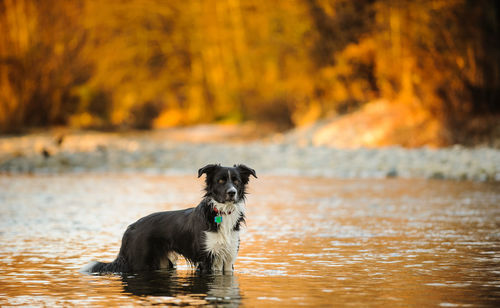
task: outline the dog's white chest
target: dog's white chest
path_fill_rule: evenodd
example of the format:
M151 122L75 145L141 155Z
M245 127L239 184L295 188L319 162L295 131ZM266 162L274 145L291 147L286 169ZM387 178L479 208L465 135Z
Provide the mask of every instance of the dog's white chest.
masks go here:
M217 232L205 231L205 249L213 258L213 269L218 270L231 271L237 255L239 246L239 231L234 230L234 228L240 218L243 208L238 205L232 213L228 215L222 215L222 220L219 225Z
M234 230L234 226L239 218L240 213L233 213L230 215L226 215L222 216L222 220L219 225L218 232L211 232L207 231L205 232L206 240L205 246L207 251L211 254L215 256L220 256L225 258L235 255L237 252L239 241L239 232Z
M237 253L239 241L239 231L235 231L224 233L220 232L205 232L206 240L205 246L207 251L212 255L216 257L221 257L224 259L231 258L235 258Z

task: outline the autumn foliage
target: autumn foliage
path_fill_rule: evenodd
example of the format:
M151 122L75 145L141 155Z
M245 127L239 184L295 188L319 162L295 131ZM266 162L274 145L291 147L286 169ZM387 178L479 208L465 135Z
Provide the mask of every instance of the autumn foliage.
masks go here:
M279 129L285 129L352 112L371 102L384 100L384 104L409 113L409 126L404 129L419 131L431 126L443 144L463 142L464 130L485 129L483 125L474 125L480 119L486 119L499 114L500 62L499 30L500 4L495 1L440 0L432 1L348 0L244 1L239 0L177 1L144 0L111 1L1 0L0 8L0 132L16 132L28 127L59 125L88 128L144 128L176 126L210 122L240 122L249 120L261 123L271 123ZM423 139L414 145L427 143Z

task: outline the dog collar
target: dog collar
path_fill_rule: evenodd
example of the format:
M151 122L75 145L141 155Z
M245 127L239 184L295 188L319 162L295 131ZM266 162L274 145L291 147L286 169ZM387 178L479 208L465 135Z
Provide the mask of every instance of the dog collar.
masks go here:
M220 211L214 206L213 208L214 212L218 214L219 215L229 215L233 212L232 211L226 212L228 213L221 211Z

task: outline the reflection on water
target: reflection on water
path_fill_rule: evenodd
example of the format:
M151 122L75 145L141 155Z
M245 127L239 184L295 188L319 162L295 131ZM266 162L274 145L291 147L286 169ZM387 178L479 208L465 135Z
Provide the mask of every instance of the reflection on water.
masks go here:
M236 276L232 275L199 275L195 272L170 270L171 271L163 271L147 272L135 274L125 274L121 275L124 292L141 297L150 296L155 298L148 297L148 302L156 302L172 304L189 304L193 305L212 304L237 305L241 302L241 297Z
M0 176L0 305L109 305L196 305L250 306L271 305L434 306L497 306L500 300L500 191L496 184L395 179L387 180L341 180L289 177L264 177L252 182L247 207L248 218L233 276L198 276L184 263L175 271L163 271L125 275L84 275L76 271L90 260L111 261L118 252L121 236L128 224L154 211L183 208L197 204L201 195L202 180L189 176L83 175Z

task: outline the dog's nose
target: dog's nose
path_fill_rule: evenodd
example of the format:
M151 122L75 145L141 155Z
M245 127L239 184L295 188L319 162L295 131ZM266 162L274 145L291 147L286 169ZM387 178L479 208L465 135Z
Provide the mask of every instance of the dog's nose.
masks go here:
M234 187L230 187L232 188L228 189L226 193L227 193L228 197L233 198L235 197L237 191L236 190Z

